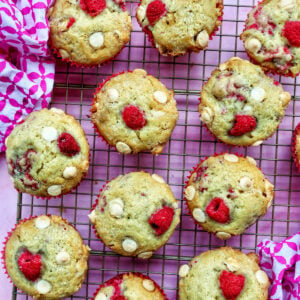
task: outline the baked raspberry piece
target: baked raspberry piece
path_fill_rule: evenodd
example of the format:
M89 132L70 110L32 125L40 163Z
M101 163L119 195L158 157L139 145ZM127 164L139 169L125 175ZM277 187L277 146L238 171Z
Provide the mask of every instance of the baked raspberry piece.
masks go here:
M96 16L102 12L106 7L106 0L80 0L80 7L91 16L93 17Z
M230 217L229 213L230 213L229 209L222 198L214 197L216 198L213 198L207 207L206 210L207 215L211 218L220 223L225 223L229 221L230 221Z
M122 117L126 125L130 128L134 130L138 130L143 128L147 123L147 121L145 118L145 112L140 110L138 107L131 105L129 105L125 107L122 113Z
M64 132L59 136L57 140L60 151L64 154L71 157L79 153L80 152L80 148L77 142L71 134Z
M253 131L256 127L256 120L253 116L245 115L236 115L233 127L229 132L230 135L235 136L240 136L246 133Z
M164 207L153 214L149 217L148 221L151 226L156 232L157 235L160 235L166 232L169 228L172 222L174 214L174 209L166 206Z
M297 47L300 47L300 21L287 21L284 26L283 30L282 31L282 35L288 40L290 45Z
M243 275L235 275L234 273L223 270L219 278L220 286L224 296L227 300L235 300L239 295L243 289L244 288L245 278Z
M67 28L69 28L74 24L75 20L75 18L73 17L71 17L68 22L67 24Z
M149 22L150 26L152 26L163 16L167 13L166 6L161 0L155 0L150 3L149 4L146 11L146 15Z
M38 254L33 254L27 250L26 250L19 256L18 261L18 263L20 270L27 279L31 281L34 281L40 277L40 275L42 267L41 256Z

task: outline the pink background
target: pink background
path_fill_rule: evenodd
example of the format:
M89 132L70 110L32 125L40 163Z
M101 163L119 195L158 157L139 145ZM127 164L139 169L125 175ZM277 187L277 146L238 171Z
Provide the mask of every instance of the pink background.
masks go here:
M300 119L299 110L300 80L274 77L283 83L286 90L290 91L293 97L282 123L275 135L258 147L250 147L246 149L235 147L230 148L216 141L201 125L197 108L200 88L219 63L233 56L247 57L242 44L238 37L242 30L247 13L254 4L250 0L225 0L224 18L222 28L210 43L207 50L198 54L194 53L176 58L163 57L148 43L133 17L134 28L130 43L115 60L101 67L85 69L73 67L59 61L57 63L52 105L63 109L77 118L85 129L91 148L91 166L86 177L76 191L59 199L44 200L23 196L21 204L20 218L43 213L60 214L76 225L84 240L93 250L89 263L89 271L87 279L81 290L76 294L76 298L85 299L92 296L98 285L118 273L129 271L139 271L149 275L163 287L170 299L176 299L177 277L178 267L203 251L226 244L247 252L254 250L258 242L267 237L278 241L300 230L299 175L291 159L290 146L292 130ZM90 208L104 182L124 172L132 171L140 169L161 174L170 185L182 208L181 223L165 247L161 248L150 261L144 261L122 257L114 254L100 243L92 231L87 216ZM98 83L111 74L138 67L144 68L163 82L170 88L174 89L180 116L172 137L161 155L155 157L147 153L123 157L108 146L96 136L88 116L92 96ZM276 194L274 204L262 218L242 235L233 238L225 243L196 227L187 212L182 199L184 183L191 169L204 157L222 151L236 152L254 157L265 174L276 187ZM11 184L8 180L2 158L1 163L1 208L4 216L1 228L1 240L3 240L3 233L10 229L15 222L16 202L16 193L10 191ZM9 299L11 286L1 273L0 299ZM130 1L127 6L133 16L138 1ZM16 299L24 299L24 296L18 295Z

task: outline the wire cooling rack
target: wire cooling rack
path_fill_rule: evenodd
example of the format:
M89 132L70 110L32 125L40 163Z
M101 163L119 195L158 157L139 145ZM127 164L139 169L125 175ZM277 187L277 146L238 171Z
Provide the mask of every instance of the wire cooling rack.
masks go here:
M193 53L177 58L162 57L149 43L138 25L134 16L138 0L127 2L127 7L133 17L133 30L130 42L117 58L104 66L93 68L75 68L57 60L55 83L53 94L52 106L60 108L73 115L78 119L85 130L91 147L91 164L88 174L76 191L59 199L43 200L19 194L17 220L30 216L44 213L61 215L73 223L80 232L84 240L92 249L89 264L89 270L86 280L79 292L70 299L90 299L98 285L119 273L131 271L141 272L150 276L163 288L170 299L176 299L178 279L177 274L179 266L205 250L218 247L226 244L246 252L253 251L260 240L267 238L279 241L300 230L300 206L298 199L300 195L299 176L291 159L290 146L292 130L300 119L299 108L300 83L297 79L275 77L293 97L284 119L275 135L258 147L240 148L229 147L215 141L201 124L197 110L200 89L217 65L233 56L247 57L239 37L247 14L255 3L250 0L225 0L223 24L209 45L208 49L198 54ZM158 251L150 260L144 261L132 258L122 257L110 251L96 238L87 217L90 209L100 189L106 181L120 174L140 169L162 175L171 187L182 208L181 223L167 244ZM143 68L174 90L180 115L177 125L169 142L161 155L155 157L147 153L135 155L122 156L105 144L95 133L89 118L89 110L95 87L111 74L134 68ZM275 186L276 192L274 203L265 216L247 230L244 234L223 242L196 227L187 212L182 200L184 183L192 167L198 163L201 158L223 151L236 152L254 157L265 174ZM25 295L14 289L12 299L28 299Z

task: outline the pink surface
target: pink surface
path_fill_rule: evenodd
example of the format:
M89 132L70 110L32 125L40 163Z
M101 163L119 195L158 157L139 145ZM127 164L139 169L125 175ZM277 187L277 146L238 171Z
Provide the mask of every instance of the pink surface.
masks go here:
M300 119L299 111L300 105L298 98L300 94L298 79L278 78L284 85L285 89L291 92L293 99L283 121L275 135L258 147L240 148L234 147L230 148L216 141L201 125L197 109L200 88L219 63L233 56L247 58L242 44L238 37L242 30L245 18L253 3L247 0L236 1L226 0L225 5L223 26L210 43L207 50L198 54L193 53L177 58L162 57L146 40L144 35L133 17L134 29L130 43L115 60L102 67L85 69L73 67L59 61L57 63L55 85L52 104L75 116L80 121L86 132L91 148L91 166L86 177L76 191L59 199L44 200L23 196L20 217L23 218L41 213L60 214L72 222L81 233L84 240L93 249L89 264L89 270L86 282L76 296L82 300L91 297L99 284L120 272L139 271L150 276L162 286L170 299L176 299L177 275L179 266L205 250L227 244L247 252L254 250L258 242L265 238L269 238L278 241L300 230L299 177L291 158L290 145L292 130ZM122 173L132 171L140 169L161 174L170 185L182 208L181 223L165 247L161 248L150 261L142 261L115 255L96 238L90 226L87 216L99 190L106 181ZM180 116L172 137L161 155L155 157L147 153L123 157L104 143L95 133L88 116L92 97L97 84L111 74L138 67L144 68L151 74L158 77L170 88L174 89ZM196 227L188 214L182 200L184 183L191 169L204 157L222 151L236 152L254 157L265 174L276 187L276 195L273 206L269 209L268 213L242 235L233 238L226 243ZM13 215L6 217L10 223L4 231L11 227L15 220L14 215L16 208L15 201L16 195L0 196L5 204L2 211L9 211ZM127 5L133 16L138 1L131 1ZM3 285L8 291L10 286L2 277ZM24 299L24 296L18 295L16 299Z

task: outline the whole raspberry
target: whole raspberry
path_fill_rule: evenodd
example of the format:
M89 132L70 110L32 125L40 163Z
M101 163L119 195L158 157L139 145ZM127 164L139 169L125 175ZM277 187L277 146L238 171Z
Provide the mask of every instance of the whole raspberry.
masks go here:
M174 209L170 207L164 206L164 207L153 214L149 217L148 221L151 226L156 232L157 235L160 235L166 232L170 226L172 222L174 214Z
M229 132L230 135L235 136L240 136L246 133L253 131L256 127L256 120L253 116L245 115L236 115L235 118L234 124L232 128Z
M79 153L80 152L80 148L77 142L74 138L73 136L68 133L64 132L59 136L57 140L60 151L64 154L71 157Z
M18 261L19 269L28 280L33 281L34 281L40 277L40 275L42 267L41 257L38 253L34 255L27 250L26 250L19 256Z
M290 45L297 47L300 47L300 21L287 21L284 26L283 30L282 31L282 35L288 40Z
M129 105L125 107L122 113L122 117L126 125L130 128L134 130L138 130L142 128L147 124L147 119L146 121L144 114L146 114L137 107L132 105Z
M149 4L146 11L146 15L149 22L150 26L152 26L163 16L167 13L166 6L161 0L155 0L150 3Z
M230 221L229 209L226 205L223 199L215 197L216 198L213 198L207 207L206 210L207 215L211 218L220 223L225 223L229 221Z
M245 277L242 275L235 275L234 273L223 270L219 278L220 286L224 296L227 300L233 300L237 298L243 289L245 281Z
M96 16L102 12L106 7L106 0L80 0L80 7L91 16L93 17Z

